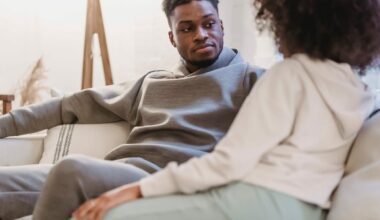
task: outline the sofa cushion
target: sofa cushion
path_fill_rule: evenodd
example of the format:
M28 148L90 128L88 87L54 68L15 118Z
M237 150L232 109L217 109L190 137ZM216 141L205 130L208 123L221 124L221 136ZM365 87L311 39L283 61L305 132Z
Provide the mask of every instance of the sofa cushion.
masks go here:
M111 150L117 146L126 142L129 132L129 128L127 122L115 122L117 123L97 124L74 124L62 125L49 129L44 140L44 151L40 163L55 163L65 156L72 154L82 154L96 158L103 158Z
M380 203L380 113L377 113L364 124L355 141L348 159L346 175L342 180L333 198L332 207L328 216L328 220L337 220L380 219L380 210L378 207Z

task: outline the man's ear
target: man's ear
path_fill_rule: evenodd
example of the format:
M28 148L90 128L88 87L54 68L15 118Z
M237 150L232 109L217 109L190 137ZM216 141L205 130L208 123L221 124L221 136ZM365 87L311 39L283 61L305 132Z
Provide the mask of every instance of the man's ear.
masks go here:
M170 41L174 48L175 47L177 46L175 42L173 33L174 32L170 31L168 33Z

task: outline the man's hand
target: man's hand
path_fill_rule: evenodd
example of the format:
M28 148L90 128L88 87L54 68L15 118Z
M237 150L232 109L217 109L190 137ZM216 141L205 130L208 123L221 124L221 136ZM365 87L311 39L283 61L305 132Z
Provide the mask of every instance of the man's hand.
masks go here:
M104 193L97 198L88 201L82 205L73 213L73 217L77 220L101 220L107 212L112 208L122 203L135 200L142 197L141 192L140 185L136 184L130 184L119 187L105 193Z

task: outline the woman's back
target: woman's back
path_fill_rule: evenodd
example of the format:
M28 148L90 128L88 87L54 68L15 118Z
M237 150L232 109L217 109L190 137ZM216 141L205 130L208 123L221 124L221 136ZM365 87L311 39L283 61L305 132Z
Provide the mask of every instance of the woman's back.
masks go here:
M257 85L252 93L260 93L262 98L252 97L247 103L246 107L249 111L242 110L240 118L252 118L245 126L250 126L250 128L241 129L241 135L252 136L254 140L250 141L252 151L264 147L269 150L264 154L245 180L250 183L266 187L289 194L303 200L325 207L329 207L329 196L338 183L344 171L345 158L353 141L363 122L371 112L373 101L371 95L359 78L352 71L348 64L341 64L331 61L323 61L313 60L304 54L295 54L272 68ZM257 152L252 152L252 157L258 157Z

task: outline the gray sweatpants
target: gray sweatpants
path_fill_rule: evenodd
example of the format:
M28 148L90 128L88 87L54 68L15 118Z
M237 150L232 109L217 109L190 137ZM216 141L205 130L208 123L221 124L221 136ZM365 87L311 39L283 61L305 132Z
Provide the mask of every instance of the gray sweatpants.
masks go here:
M39 196L41 189L52 166L50 165L27 165L29 166L0 167L0 220L12 220L16 218L31 214L33 210L35 204Z
M33 219L42 220L57 220L70 218L72 212L84 202L116 187L137 181L145 176L149 175L149 173L133 165L128 164L120 162L106 161L77 155L67 157L54 166L48 165L35 165L18 167L0 168L0 219L3 220L13 219L27 215L33 214ZM132 164L136 160L132 160Z

